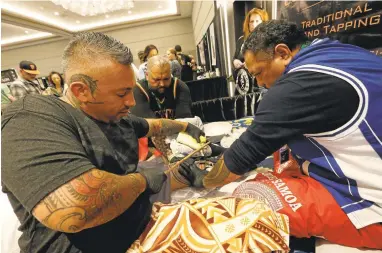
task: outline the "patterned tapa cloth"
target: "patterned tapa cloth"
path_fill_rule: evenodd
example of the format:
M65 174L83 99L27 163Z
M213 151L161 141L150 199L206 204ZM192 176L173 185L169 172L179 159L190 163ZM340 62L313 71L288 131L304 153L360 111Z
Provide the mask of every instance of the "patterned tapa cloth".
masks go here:
M289 224L287 215L279 214L273 211L263 202L251 199L243 199L232 197L221 197L212 199L194 199L176 204L167 204L155 203L153 209L152 218L146 229L139 238L131 247L127 252L129 253L148 252L187 252L191 253L202 252L270 252L274 251L279 252L288 252L289 238Z

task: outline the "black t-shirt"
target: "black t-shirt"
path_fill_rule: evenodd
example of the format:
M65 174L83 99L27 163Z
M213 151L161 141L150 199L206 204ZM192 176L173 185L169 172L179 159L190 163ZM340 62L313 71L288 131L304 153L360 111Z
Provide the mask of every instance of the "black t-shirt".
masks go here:
M40 223L31 213L34 207L48 194L67 182L92 168L96 168L120 175L136 172L138 157L138 146L137 139L146 135L148 131L148 124L146 120L132 116L124 118L118 123L110 124L103 123L92 119L79 110L53 96L28 95L22 99L13 103L3 112L2 119L2 189L8 196L17 216L21 223L20 229L23 233L19 241L21 252L78 253L93 252L125 252L133 241L138 238L149 220L151 212L151 205L148 193L142 193L129 209L115 219L105 224L76 233L67 234L49 229Z
M234 55L233 60L237 59L244 63L244 58L242 50L243 45L244 41L244 36L243 36L239 37L239 38L236 43L236 47Z
M227 166L231 171L241 174L249 170L268 156L290 141L300 137L304 134L319 133L333 130L343 125L352 118L356 111L359 103L359 98L354 88L347 82L339 78L321 73L301 71L287 74L281 77L269 90L264 96L258 107L253 123L231 147L225 153L224 159Z
M181 80L183 80L185 82L194 80L193 79L193 75L191 59L189 56L182 53L179 53L181 54L177 54L180 56L182 65L181 74Z
M175 87L175 80L176 79L172 78L169 88L166 88L163 95L157 94L150 90L148 84L149 83L145 80L140 81L134 89L134 95L136 103L136 107L131 108L131 113L139 117L148 118L166 118L170 119L181 118L185 118L192 117L191 108L191 97L190 92L188 87L185 83L178 79ZM175 98L174 95L174 88L175 90Z

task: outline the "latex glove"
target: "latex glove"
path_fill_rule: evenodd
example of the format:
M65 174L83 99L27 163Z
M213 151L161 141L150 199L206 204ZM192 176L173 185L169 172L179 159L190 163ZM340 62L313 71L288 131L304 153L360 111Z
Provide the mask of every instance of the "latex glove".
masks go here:
M241 68L244 64L244 63L237 59L236 58L233 62L233 64L235 68L236 69L237 69Z
M166 174L164 172L157 170L153 168L148 169L140 168L138 172L146 179L146 190L148 190L150 194L154 194L159 192L167 178Z
M175 156L171 156L169 159L169 163L172 164L170 163L175 163L183 159L185 157L183 156L184 157Z
M203 142L201 141L206 139L202 137L205 137L205 133L197 127L190 123L189 122L186 128L185 132L195 139L198 141L196 142Z
M178 170L180 174L188 180L192 186L199 188L204 188L203 181L203 180L207 173L208 175L208 171L202 170L198 168L195 164L193 159L190 158L183 162L180 166Z

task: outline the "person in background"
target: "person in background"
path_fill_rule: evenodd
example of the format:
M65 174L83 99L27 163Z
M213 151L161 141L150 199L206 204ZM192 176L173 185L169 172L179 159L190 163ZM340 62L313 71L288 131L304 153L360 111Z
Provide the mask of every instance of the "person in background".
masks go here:
M234 76L234 77L236 81L236 77L238 70L239 70L243 67L244 63L244 58L243 53L242 51L244 42L248 37L258 25L265 21L268 21L269 19L268 13L264 10L256 8L254 8L248 12L243 23L243 36L239 37L239 38L236 43L236 48L235 53L233 58Z
M15 100L22 98L28 94L41 94L42 90L36 78L36 76L40 74L40 72L37 68L36 64L32 62L28 61L21 61L19 64L19 78L12 83L9 88L10 88L11 95L13 96Z
M150 220L153 201L160 201L164 194L170 194L169 181L179 181L177 187L187 186L187 181L180 182L182 177L174 174L177 169L166 174L160 169L148 169L138 168L138 137L164 136L185 132L197 140L205 133L191 124L165 119L144 119L131 115L128 110L135 105L133 90L136 83L131 65L133 59L130 49L120 42L109 36L94 32L76 33L63 52L63 71L68 88L63 97L30 95L13 103L5 109L2 118L2 145L1 184L21 224L20 229L23 233L19 240L20 252L59 253L125 253L130 246L140 235Z
M11 94L9 87L5 84L1 84L1 110L5 109L9 104L16 100Z
M177 78L180 79L181 79L181 68L182 70L180 58L177 54L175 50L176 49L171 48L166 52L167 54L167 56L170 61L171 67L171 72L172 76Z
M290 213L291 234L300 237L321 236L325 230L325 240L340 242L345 246L375 248L382 249L382 142L382 58L362 48L328 39L319 39L309 42L305 33L298 25L281 20L273 20L260 24L249 36L244 43L243 50L246 66L251 74L256 77L258 84L270 89L259 105L252 125L225 152L211 172L203 173L193 167L185 168L183 175L194 181L193 185L201 187L213 187L228 183L256 167L256 165L274 152L287 144L298 164L297 172L304 175L284 175L284 179L289 181L289 189L294 189L292 195L302 203L317 201L315 208L308 208L312 205L301 205L298 209L282 208ZM282 179L273 182L281 191ZM327 225L327 220L342 220L333 224ZM309 188L308 192L295 190L301 187ZM326 225L311 228L312 223ZM271 201L281 201L283 194ZM303 216L306 220L297 222Z
M53 87L49 87L41 93L44 95L54 95L58 97L59 97L63 96L65 87L64 80L60 73L56 72L57 71L53 71L49 74L48 79L50 83L51 84L55 86Z
M137 84L134 90L134 95L136 102L136 106L131 109L132 114L140 117L151 118L167 118L171 119L178 118L187 118L192 117L191 108L191 97L189 89L185 83L177 78L171 76L171 67L170 62L166 56L154 56L148 60L147 71L147 76L146 80L140 81Z
M197 63L193 55L189 55L189 56L191 60L191 66L193 73L193 80L197 80Z
M181 74L182 80L185 82L194 80L193 79L193 74L192 69L191 58L187 55L182 53L182 49L180 45L177 45L174 47L177 53L181 60L182 69Z
M137 55L138 55L138 58L140 62L140 64L144 63L144 51L139 51Z
M145 80L146 76L147 66L147 60L152 57L156 55L158 55L158 51L157 47L151 44L146 46L143 55L143 62L139 67L138 72L138 80Z

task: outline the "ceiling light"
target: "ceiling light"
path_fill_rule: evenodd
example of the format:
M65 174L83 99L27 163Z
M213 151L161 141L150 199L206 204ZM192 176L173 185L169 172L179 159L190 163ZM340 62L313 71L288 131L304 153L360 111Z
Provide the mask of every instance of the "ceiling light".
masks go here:
M2 39L1 41L1 45L4 46L8 44L20 42L29 40L34 39L39 39L51 36L54 34L43 32L39 32L41 33L30 34L16 37L12 37L8 39Z
M81 22L78 20L76 20L76 23L79 24Z
M162 5L159 5L158 8L161 9L162 7Z
M39 9L44 10L44 7L42 6L39 7L41 8Z
M56 16L59 16L60 15L59 12L54 12L55 17Z
M129 9L128 14L131 14L133 12L130 10Z
M133 0L120 0L116 1L104 0L88 0L84 1L74 0L50 0L54 3L61 6L66 9L70 11L78 14L82 16L93 16L107 13L119 10L126 9L134 8L134 4Z
M105 18L109 18L110 16L109 15L105 15Z
M49 15L43 15L42 12L35 11L14 5L12 1L1 1L1 8L11 13L17 14L27 18L60 27L67 30L71 32L76 32L103 27L103 26L119 24L126 22L142 20L155 17L162 16L173 15L178 12L176 0L168 0L166 7L160 10L156 10L143 13L139 14L139 15L132 13L132 15L127 15L112 17L108 19L99 19L95 22L83 23L76 25L73 25L73 20L58 19ZM1 40L1 45L13 42L8 40L5 41ZM28 36L32 36L29 33Z
M29 34L29 31L25 31L26 34Z

